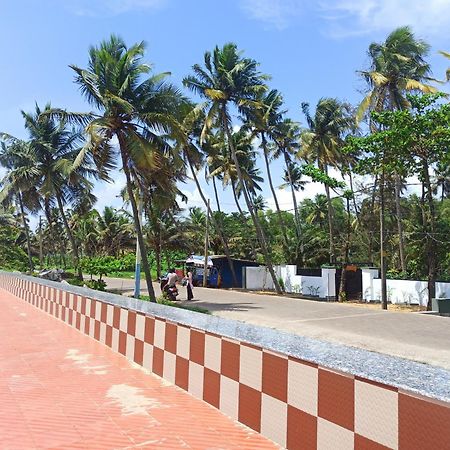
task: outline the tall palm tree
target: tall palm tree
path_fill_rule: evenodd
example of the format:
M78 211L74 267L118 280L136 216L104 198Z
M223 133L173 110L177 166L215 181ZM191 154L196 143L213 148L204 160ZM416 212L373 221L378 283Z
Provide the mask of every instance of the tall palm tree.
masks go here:
M282 291L274 271L271 256L268 249L265 235L244 184L243 177L232 140L230 108L231 103L237 107L240 113L245 113L245 108L254 105L259 95L267 90L265 82L268 78L258 71L258 64L252 59L243 57L234 43L227 43L222 48L216 47L213 52L206 52L204 56L204 68L197 64L192 67L194 75L186 77L183 82L186 86L206 99L210 106L205 122L205 131L210 128L214 121L219 121L227 138L228 146L236 167L238 181L243 193L250 214L254 223L257 235L265 261L277 292L281 293Z
M359 106L356 114L357 120L361 119L366 111L375 111L401 109L409 108L410 104L405 94L409 91L427 93L437 92L436 88L425 82L430 80L431 70L430 66L425 60L430 48L426 42L415 37L409 26L398 28L391 32L383 43L374 43L370 44L368 52L371 61L369 70L359 72L368 84L368 93ZM397 174L394 178L397 225L399 236L399 251L402 272L406 272L406 266L401 207L400 202L402 178Z
M25 119L25 127L29 133L30 139L29 144L35 156L38 173L38 189L46 208L52 207L56 203L66 233L71 245L74 263L79 278L82 279L82 273L79 261L78 243L70 226L65 210L66 205L77 203L80 199L86 196L86 192L90 192L93 187L92 182L88 179L96 179L98 174L94 167L90 158L84 158L82 161L78 160L79 148L82 142L82 135L74 129L68 127L66 120L58 120L50 116L51 104L46 104L43 110L36 104L35 112L30 114L22 112Z
M245 127L250 129L253 136L259 139L265 163L269 186L274 199L275 206L283 240L286 255L290 254L290 247L287 235L287 231L272 178L270 162L272 156L269 144L274 138L277 131L277 127L281 122L284 111L279 110L283 103L283 99L280 93L276 90L272 90L267 93L260 94L257 105L246 108L245 118L246 120Z
M18 204L27 244L27 250L29 266L30 271L33 271L34 267L32 259L30 232L26 215L26 210L36 213L41 207L39 194L36 187L38 171L36 168L36 161L35 156L27 142L14 140L8 144L1 141L0 154L0 164L9 171L7 173L0 182L1 189L0 194L0 201L3 205L8 206L15 202Z
M178 124L174 116L181 99L179 91L167 81L168 73L149 75L152 67L142 62L145 52L144 41L127 48L124 41L113 34L108 40L101 42L99 46L90 48L88 67L84 69L71 65L76 74L75 80L87 101L99 112L86 114L69 113L55 110L54 114L65 116L86 126L88 142L80 154L80 160L90 153L101 170L101 175L105 178L118 159L125 175L127 191L133 214L135 229L141 252L143 269L145 273L150 300L156 302L150 271L146 247L139 218L137 203L133 189L133 183L140 184L143 178L159 185L162 189L171 187L173 180L170 162L166 157L172 150L168 142L160 135L169 133L176 134ZM118 143L118 149L114 148L111 141L114 137Z
M354 120L350 112L349 106L333 98L322 98L318 102L314 116L310 115L309 104L302 102L302 109L307 121L308 128L303 131L301 135L301 149L298 153L299 157L308 162L315 162L320 170L327 174L329 166L339 167L344 158L341 152L344 142L345 133L353 127ZM333 216L333 209L330 192L330 188L327 183L324 183L328 207L329 247L329 263L333 265L336 261L334 237Z

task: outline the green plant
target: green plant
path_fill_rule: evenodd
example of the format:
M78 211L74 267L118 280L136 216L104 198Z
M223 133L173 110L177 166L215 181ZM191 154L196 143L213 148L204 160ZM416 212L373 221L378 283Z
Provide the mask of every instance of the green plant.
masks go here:
M101 291L105 291L106 289L106 283L104 280L98 279L100 280L87 280L84 284L88 287L95 290Z
M163 296L162 295L157 298L157 303L164 305L187 310L204 314L211 314L210 311L204 308L196 306L186 305L179 303L173 302L167 299ZM140 296L139 298L144 301L150 301L149 297L147 296Z

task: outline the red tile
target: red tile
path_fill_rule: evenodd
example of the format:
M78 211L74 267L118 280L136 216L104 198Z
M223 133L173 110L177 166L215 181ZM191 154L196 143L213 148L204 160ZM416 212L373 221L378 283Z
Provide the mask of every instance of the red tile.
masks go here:
M96 318L95 317L97 301L92 299L91 300L90 314L89 314L92 319Z
M331 371L325 370L319 368L318 406L318 415L323 418L350 430L354 431L354 379Z
M262 391L267 394L283 402L287 402L287 388L288 366L288 362L287 358L283 358L269 353L263 352L262 371Z
M287 421L287 448L291 450L317 450L317 417L308 414L289 405L288 404Z
M433 401L428 401L423 398L419 398L401 393L399 393L399 448L402 450L425 450L450 449L450 405L446 406Z
M158 375L162 377L163 373L164 357L164 352L163 350L156 347L154 347L153 350L153 372Z
M106 325L106 329L105 344L106 345L109 347L112 347L112 333L113 327L108 325Z
M145 324L144 341L149 344L153 345L154 341L154 337L155 319L150 317L146 316L145 320Z
M167 351L171 353L176 354L177 342L177 325L176 325L172 323L168 322L166 323L165 334L165 351Z
M99 340L100 340L100 324L102 323L97 320L95 320L94 331L94 339Z
M101 310L101 321L102 323L106 323L107 319L107 304L103 302L102 301Z
M177 356L176 359L176 363L175 384L184 390L188 390L189 372L189 362L187 359Z
M87 316L86 315L85 320L84 333L87 334L89 334L90 322L91 319Z
M203 399L208 403L217 408L219 408L220 396L220 374L209 369L205 367L204 372L204 378Z
M135 336L136 322L136 312L129 310L128 313L127 332L129 335L134 336Z
M354 450L391 450L390 448L373 441L357 434L355 434L354 443Z
M236 381L239 381L240 361L240 345L237 343L235 343L222 339L221 348L221 374L227 377Z
M114 306L113 315L113 328L118 329L120 328L120 320L121 308L117 306Z
M190 341L190 361L192 361L203 366L204 364L205 342L205 334L202 332L192 329L191 328Z
M81 307L80 311L82 315L86 315L86 297L82 296L84 297L81 297Z
M119 338L118 351L123 355L127 354L126 353L127 339L127 335L125 332L119 331Z
M143 362L143 341L139 340L140 339L135 339L134 359L135 360L133 361L142 366Z
M261 399L262 395L261 392L255 390L245 385L241 384L239 386L239 399L238 420L249 427L258 432L260 432L261 422Z
M77 312L76 314L75 312L76 316L75 327L79 330L80 330L81 324L81 314Z

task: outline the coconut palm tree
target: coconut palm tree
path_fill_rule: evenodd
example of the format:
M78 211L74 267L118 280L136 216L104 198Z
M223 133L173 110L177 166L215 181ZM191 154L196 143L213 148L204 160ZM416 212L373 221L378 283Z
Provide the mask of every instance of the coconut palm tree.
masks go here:
M84 69L71 65L76 74L75 80L87 101L99 112L86 114L68 113L60 110L52 112L87 126L85 130L88 137L88 142L80 153L79 160L90 154L98 165L101 175L106 178L109 171L116 163L116 159L120 160L119 164L125 174L127 191L133 214L133 218L142 258L142 266L146 276L147 287L151 301L156 301L151 278L146 247L139 218L137 203L133 189L133 183L139 184L144 178L149 180L149 184L157 184L163 189L169 189L173 183L170 161L166 157L172 150L168 142L160 135L165 134L176 134L178 125L174 115L181 99L179 91L167 81L168 73L149 75L152 67L142 62L145 52L145 43L143 42L127 47L124 41L113 34L108 40L101 42L99 46L90 48L88 67ZM118 148L113 147L112 138L118 142Z
M320 170L327 174L330 166L338 167L345 160L340 150L343 146L345 133L353 127L354 120L351 114L349 106L333 98L322 98L318 102L314 116L311 115L308 103L302 103L302 109L307 121L308 128L303 131L301 135L301 149L298 153L298 157L308 162L315 162ZM333 222L333 210L330 192L330 188L327 183L324 183L328 207L329 247L329 257L330 264L334 264L336 261Z
M366 111L378 111L410 108L410 104L406 96L406 92L417 92L428 93L437 92L436 88L426 83L430 80L431 70L430 66L425 59L429 51L429 45L424 41L416 38L408 25L398 28L391 32L383 43L374 43L370 44L368 52L370 59L370 69L359 72L368 85L368 93L359 106L356 115L357 120L361 119ZM400 204L401 188L402 181L398 173L395 177L395 198L397 222L399 237L399 251L402 272L406 272L406 265L403 234L402 213Z
M35 156L27 142L14 140L8 144L1 141L0 154L0 164L9 171L7 173L0 182L1 189L0 194L0 202L5 206L11 206L14 202L18 204L19 209L27 244L27 250L29 266L30 271L33 271L34 267L32 259L30 232L26 215L26 210L36 213L41 207L39 194L36 187L38 171L36 167L36 161Z
M197 64L192 67L194 75L186 77L183 82L187 87L207 100L210 107L207 113L205 122L204 133L215 123L220 123L227 139L228 147L236 167L238 182L242 190L247 207L254 223L257 235L265 261L277 292L281 293L282 291L274 271L264 232L252 204L250 196L245 186L243 176L232 140L230 105L235 105L240 113L245 113L245 109L255 104L257 97L267 90L265 82L269 78L258 71L258 64L252 59L244 57L238 50L236 44L229 43L220 48L216 46L213 52L206 52L204 56L204 68Z
M285 254L289 256L289 250L290 246L287 236L287 231L272 178L270 166L270 161L272 157L271 152L270 143L274 138L277 132L277 126L281 123L284 112L280 110L283 103L283 99L280 93L276 90L272 90L267 93L260 94L257 105L246 108L245 119L245 127L251 130L252 135L259 139L266 167L267 177L274 201L285 249Z

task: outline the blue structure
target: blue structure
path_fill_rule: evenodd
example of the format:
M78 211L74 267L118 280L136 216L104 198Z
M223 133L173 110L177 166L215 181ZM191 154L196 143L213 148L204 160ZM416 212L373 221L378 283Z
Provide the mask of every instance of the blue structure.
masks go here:
M238 285L233 287L233 282L231 270L226 256L221 255L219 256L212 256L210 257L213 263L213 266L218 269L219 277L219 287L224 288L230 288L234 287L241 288L243 287L243 268L248 267L256 267L261 265L254 261L231 258L233 263L234 268L236 275Z

